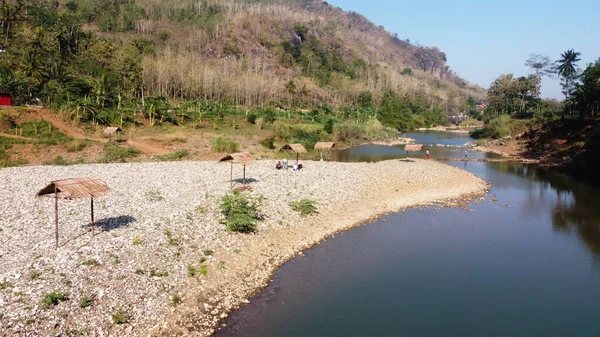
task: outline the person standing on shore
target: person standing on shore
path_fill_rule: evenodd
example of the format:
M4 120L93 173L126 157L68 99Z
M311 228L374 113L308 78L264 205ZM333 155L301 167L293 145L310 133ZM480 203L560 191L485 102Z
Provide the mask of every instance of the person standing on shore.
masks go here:
M427 149L426 154L426 159L430 159L430 153L429 149Z
M465 160L468 156L468 153L467 148L465 148L464 154Z

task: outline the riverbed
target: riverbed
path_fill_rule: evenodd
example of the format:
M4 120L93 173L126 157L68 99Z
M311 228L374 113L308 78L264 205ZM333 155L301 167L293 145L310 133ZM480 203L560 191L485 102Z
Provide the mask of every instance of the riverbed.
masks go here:
M532 165L502 163L449 163L489 181L493 187L487 196L461 208L433 207L412 209L387 216L331 238L287 263L274 275L271 284L221 324L217 336L553 336L600 336L600 207L600 191L563 176L538 173ZM375 161L406 156L402 147L375 147L349 149L337 154L337 160L358 161ZM461 156L467 138L445 140L443 134L433 135L432 141L420 141L430 147L433 156L444 151L444 157ZM482 153L472 155L491 156Z

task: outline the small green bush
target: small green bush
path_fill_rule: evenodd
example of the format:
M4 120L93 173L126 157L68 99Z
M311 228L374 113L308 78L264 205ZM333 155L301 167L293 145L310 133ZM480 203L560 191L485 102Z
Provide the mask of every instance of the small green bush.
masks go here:
M171 300L171 304L174 306L178 306L176 305L180 304L182 299L181 298L178 294L177 294L173 295L173 296Z
M379 120L375 119L371 119L365 123L365 133L370 137L378 137L384 129L383 125Z
M204 250L203 249L203 254L206 256L212 256L214 252L212 250L208 249Z
M118 309L112 313L112 318L113 324L120 325L118 324L123 324L128 322L130 318L129 314L123 309L120 308Z
M58 304L59 302L64 301L66 300L66 296L59 291L57 290L51 293L45 293L42 298L42 308L45 309Z
M276 136L280 139L288 139L290 136L290 127L287 125L283 123L279 122L274 122L273 125L273 129L275 133Z
M87 296L82 297L80 301L79 306L81 308L85 308L91 306L93 302L93 298L90 297L86 295Z
M332 134L333 132L334 120L332 119L327 119L327 121L325 123L323 128L325 132L329 133L327 134Z
M260 205L260 200L253 198L248 194L235 191L222 197L220 208L225 217L223 220L228 231L246 233L256 232L256 225L258 214L258 208Z
M264 139L259 143L263 146L268 149L274 149L276 148L274 144L275 140L275 137L269 137Z
M85 140L74 140L68 143L67 143L66 147L68 152L79 152L83 150L90 142L91 141Z
M198 271L202 276L206 276L208 274L208 270L206 265L202 264L204 265L201 265Z
M152 277L165 277L169 276L169 273L165 271L166 272L156 271L155 269L151 269L149 273L149 276Z
M358 125L352 124L343 124L338 126L335 130L334 135L334 139L337 141L343 141L341 142L348 141L357 140L361 138L361 129Z
M82 265L87 266L93 267L101 265L100 264L100 262L95 259L90 259L83 262Z
M187 270L188 276L193 277L195 276L197 271L195 267L191 264L187 266Z
M181 150L165 155L161 155L154 157L159 161L175 161L183 159L189 156L189 151L185 150Z
M130 158L134 158L140 155L140 151L132 147L122 147L112 144L105 146L104 155L99 161L100 163L123 162Z
M222 152L233 153L237 152L239 145L238 143L233 140L228 139L220 137L217 137L213 139L211 143L211 147L212 151L217 152Z
M291 206L292 210L299 212L303 216L307 215L311 215L317 213L317 207L318 203L316 201L309 199L301 199L303 200L289 202L290 207Z

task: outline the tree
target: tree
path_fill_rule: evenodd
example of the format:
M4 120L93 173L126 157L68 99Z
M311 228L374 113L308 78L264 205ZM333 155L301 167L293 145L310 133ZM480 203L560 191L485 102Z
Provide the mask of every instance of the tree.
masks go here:
M561 58L555 62L558 75L562 78L563 93L568 100L575 87L574 84L577 77L579 71L577 66L577 62L579 62L581 53L576 52L572 49L570 49L561 54Z
M579 110L581 119L587 116L594 117L600 114L600 58L596 62L589 64L585 70L582 73L580 77L580 84L576 84L576 89L572 97L575 108Z
M536 88L536 97L539 98L541 91L541 81L542 77L551 75L555 73L554 65L548 56L537 54L530 54L528 59L526 60L525 65L533 70L535 75L539 80L539 84Z
M496 115L510 114L527 111L531 104L536 101L535 92L539 82L539 78L534 75L526 77L515 78L512 74L505 74L497 78L492 84L488 90L488 94L489 106L488 110Z

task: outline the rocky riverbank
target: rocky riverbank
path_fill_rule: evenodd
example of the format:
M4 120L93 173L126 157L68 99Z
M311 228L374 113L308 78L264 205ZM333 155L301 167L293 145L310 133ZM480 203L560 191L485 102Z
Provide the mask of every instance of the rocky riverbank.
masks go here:
M220 319L266 284L276 268L300 252L335 232L347 229L375 216L415 205L441 201L452 202L484 193L488 184L471 174L438 162L421 160L393 160L379 163L351 163L303 162L305 168L299 172L274 170L273 161L259 161L246 169L252 196L264 197L257 234L247 235L228 233L220 222L219 199L228 192L230 165L211 162L177 162L10 168L0 170L3 192L0 199L0 335L13 336L62 335L119 336L158 335L210 335ZM89 200L61 200L59 204L60 246L54 249L54 200L35 197L35 193L53 180L86 176L101 179L113 190L95 202L96 232L89 232ZM303 217L290 209L289 202L305 198L318 201L318 215ZM241 178L242 168L234 165L234 177Z

